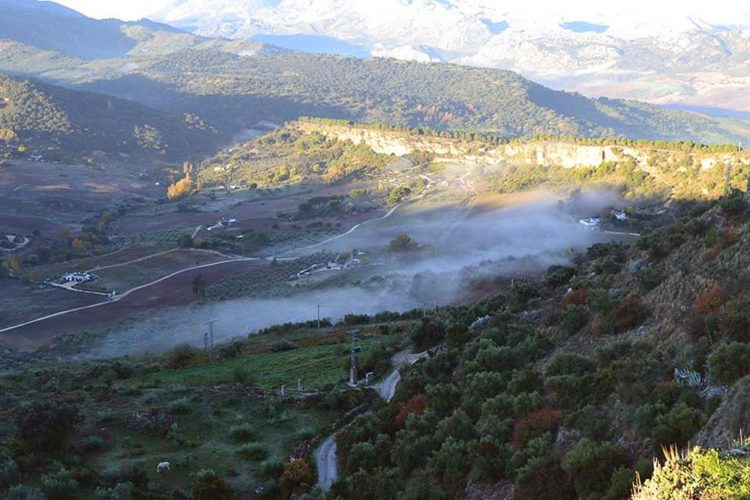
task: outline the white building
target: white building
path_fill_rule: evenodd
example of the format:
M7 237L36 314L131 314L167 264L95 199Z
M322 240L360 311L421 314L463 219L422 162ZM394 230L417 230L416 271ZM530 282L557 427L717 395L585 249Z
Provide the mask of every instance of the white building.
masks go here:
M63 275L62 280L65 282L73 282L82 283L96 280L95 277L89 273L84 273L76 272L74 273L70 273Z

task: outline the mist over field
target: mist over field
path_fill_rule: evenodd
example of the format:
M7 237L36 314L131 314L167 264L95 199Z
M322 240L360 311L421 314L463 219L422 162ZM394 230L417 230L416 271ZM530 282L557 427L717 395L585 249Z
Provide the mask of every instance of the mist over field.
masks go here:
M292 297L272 299L243 299L172 309L140 319L137 325L109 334L85 356L101 357L163 351L184 342L201 346L208 321L214 320L215 342L242 336L276 324L311 320L317 318L317 306L321 305L321 317L338 321L348 314L373 314L384 311L400 311L460 302L468 295L468 279L526 276L540 278L549 265L568 263L574 251L580 251L597 242L611 240L613 236L583 228L574 216L561 209L556 198L545 197L526 204L496 209L469 210L455 205L436 208L404 210L392 218L371 223L346 236L314 250L346 251L356 248L382 247L399 234L408 234L424 247L420 251L398 255L390 254L366 267L370 277L355 285L302 292ZM593 212L616 201L610 193L600 193L580 199L576 209L582 214Z

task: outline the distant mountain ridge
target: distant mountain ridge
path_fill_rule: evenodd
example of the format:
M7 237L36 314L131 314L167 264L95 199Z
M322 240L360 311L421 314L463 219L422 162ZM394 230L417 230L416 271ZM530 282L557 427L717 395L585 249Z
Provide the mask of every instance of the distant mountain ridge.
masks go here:
M642 10L628 3L602 2L594 6L563 2L539 6L484 0L431 0L360 2L345 0L216 0L209 3L198 0L176 0L150 17L201 35L245 39L260 35L274 37L275 43L297 50L303 46L294 39L314 35L328 42L311 46L311 52L330 52L331 46L351 56L361 51L369 55L421 61L437 61L509 69L554 88L580 91L587 95L607 96L698 106L750 110L750 14L718 17L729 3L713 7L707 3L686 3L678 6L670 2L645 4Z
M96 21L54 4L27 0L0 0L0 5L17 17L15 23L4 17L0 23L0 72L41 78L56 84L135 101L171 116L193 115L209 121L226 139L265 120L280 124L306 115L409 127L426 127L441 130L475 130L510 137L545 135L596 137L620 137L712 143L750 141L750 124L729 118L705 116L671 110L639 102L604 98L591 99L575 93L556 91L533 82L511 71L446 64L427 64L388 58L359 59L317 54L291 53L249 41L204 38L148 21L125 23L114 20ZM509 29L488 17L489 29L504 33ZM71 30L80 22L89 30ZM85 38L103 36L100 44ZM43 29L17 29L32 24ZM265 2L260 9L276 8ZM86 52L94 45L97 53Z
M168 25L155 22L146 19L134 22L124 22L116 19L94 20L54 2L31 0L0 0L0 40L12 40L47 51L51 51L84 60L111 59L130 55L167 53L172 51L214 42L202 37L193 35ZM262 46L258 42L229 42L233 46L243 45L239 50L254 52Z

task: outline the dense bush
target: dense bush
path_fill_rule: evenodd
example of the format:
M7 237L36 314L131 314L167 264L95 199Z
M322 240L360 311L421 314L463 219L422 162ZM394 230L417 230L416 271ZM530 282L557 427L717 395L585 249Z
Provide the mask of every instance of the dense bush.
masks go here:
M545 277L547 283L553 286L557 286L565 284L569 282L576 272L575 268L565 266L555 265L548 268Z
M203 362L205 358L203 351L188 344L182 344L173 348L166 356L167 366L172 369L183 369Z
M445 327L441 322L435 321L428 317L422 319L419 325L415 327L411 334L411 339L415 352L420 352L435 346L445 338Z
M3 456L0 452L0 492L8 489L12 486L18 484L21 480L21 473L15 461L9 456Z
M655 450L659 451L664 447L671 445L675 445L679 447L686 445L691 438L703 427L705 420L702 411L691 407L683 403L679 403L666 413L656 417L654 426L652 430L652 436Z
M8 500L46 500L44 493L40 490L36 488L23 485L17 485L10 488L8 492Z
M59 471L46 474L41 479L41 489L45 496L49 500L68 500L74 497L78 488L78 484L70 471L61 468Z
M212 470L205 469L198 472L192 486L192 495L194 500L229 500L232 496L232 492L230 488L219 475Z
M565 336L569 336L576 333L588 323L589 317L587 309L584 306L570 305L563 310L559 325L560 332Z
M595 499L602 498L609 488L613 472L620 467L629 465L628 453L621 445L609 442L597 443L585 438L576 444L574 448L567 453L563 462L563 467L570 476L580 499Z
M243 445L239 448L237 452L240 456L246 460L257 461L261 461L267 458L268 453L264 447L259 443L248 443Z
M61 451L68 441L74 430L75 425L83 421L78 408L70 405L47 402L35 402L22 406L19 410L16 418L17 436L32 451L57 452Z
M246 442L254 440L256 437L256 432L249 423L245 423L241 424L230 426L229 435L230 439L236 442Z
M750 344L735 342L720 345L716 350L710 354L708 360L710 377L713 382L717 384L724 384L729 385L750 373Z

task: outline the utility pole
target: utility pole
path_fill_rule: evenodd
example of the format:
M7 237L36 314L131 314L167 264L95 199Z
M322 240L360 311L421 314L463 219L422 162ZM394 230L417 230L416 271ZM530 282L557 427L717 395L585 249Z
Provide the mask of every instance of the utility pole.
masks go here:
M317 308L317 327L319 330L321 325L320 322L320 306L318 303Z
M209 361L213 361L214 339L214 335L213 326L216 320L207 321L207 325L209 326L209 332L207 335L207 342L206 340L207 348L207 354Z
M349 384L353 386L358 383L357 364L357 356L361 348L357 345L357 341L359 332L360 331L355 329L350 331L352 341L350 359L350 377Z
M724 195L728 197L731 192L731 179L732 167L731 160L728 160L726 165L725 180Z

